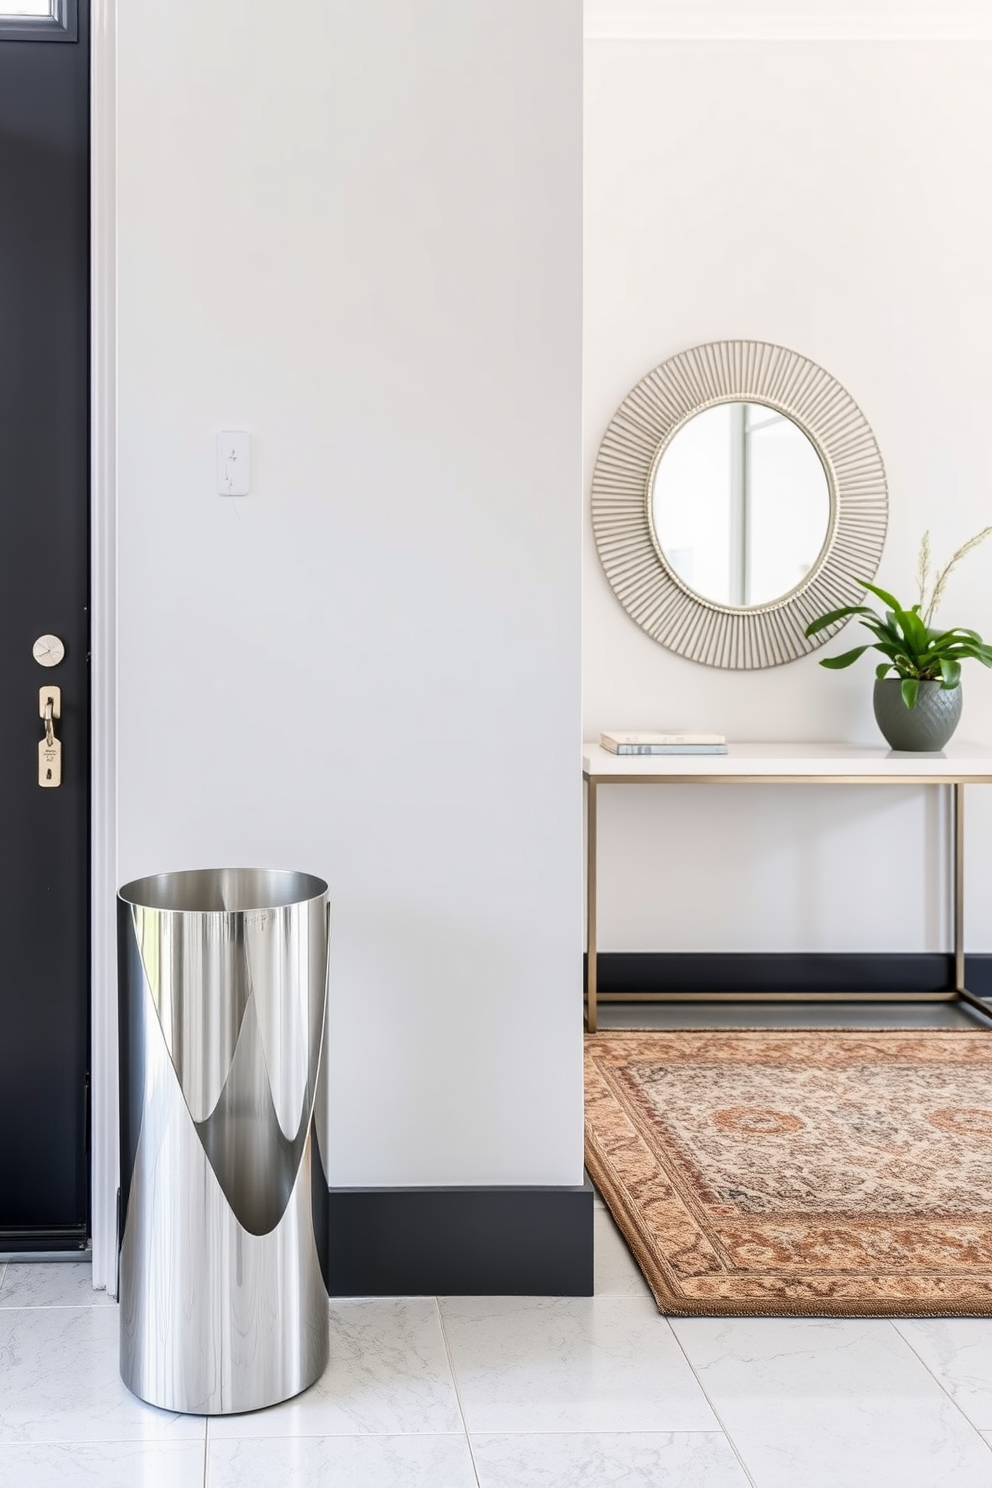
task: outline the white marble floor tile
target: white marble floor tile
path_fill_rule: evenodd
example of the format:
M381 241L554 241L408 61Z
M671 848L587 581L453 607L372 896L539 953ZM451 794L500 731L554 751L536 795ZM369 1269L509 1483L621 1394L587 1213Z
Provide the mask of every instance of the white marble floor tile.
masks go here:
M942 1390L889 1321L879 1320L827 1319L696 1319L672 1319L672 1326L722 1422L758 1488L865 1488L882 1483L907 1488L991 1488L992 1456L986 1443Z
M717 1423L667 1324L651 1300L607 1296L591 1298L441 1298L440 1306L459 1395L470 1433L666 1431L713 1430Z
M43 1443L21 1445L0 1445L0 1483L10 1488L202 1488L204 1475L204 1447L202 1442L145 1442Z
M465 1435L343 1436L212 1440L213 1422L208 1447L206 1488L312 1488L320 1483L335 1488L476 1488L476 1479Z
M14 1307L33 1307L115 1305L105 1290L94 1290L92 1283L92 1267L89 1261L51 1263L10 1263L0 1282L0 1309Z
M894 1325L975 1426L992 1430L992 1319L900 1319Z
M637 1488L748 1488L748 1479L723 1432L645 1433L518 1434L493 1436L473 1436L472 1442L481 1488Z
M320 1381L295 1399L259 1412L211 1419L211 1440L227 1437L426 1433L462 1433L463 1427L446 1354L436 1303L432 1298L335 1299L330 1307L330 1361Z
M651 1297L650 1288L607 1209L594 1210L594 1290L596 1296L624 1296Z
M204 1440L204 1419L170 1414L146 1405L129 1393L120 1378L118 1356L118 1316L115 1308L99 1307L54 1307L13 1308L0 1311L0 1443L35 1442L131 1441L143 1439Z

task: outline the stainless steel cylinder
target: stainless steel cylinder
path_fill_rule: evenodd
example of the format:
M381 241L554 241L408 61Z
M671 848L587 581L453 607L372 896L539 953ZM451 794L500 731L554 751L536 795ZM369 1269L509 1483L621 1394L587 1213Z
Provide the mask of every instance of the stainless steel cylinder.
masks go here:
M328 1358L328 1312L325 1279L327 1186L314 1122L325 1020L329 910L326 882L309 875L276 870L224 869L159 874L128 883L118 896L121 1102L121 1183L119 1213L120 1368L124 1383L139 1397L166 1410L210 1414L249 1411L292 1397L319 1378Z

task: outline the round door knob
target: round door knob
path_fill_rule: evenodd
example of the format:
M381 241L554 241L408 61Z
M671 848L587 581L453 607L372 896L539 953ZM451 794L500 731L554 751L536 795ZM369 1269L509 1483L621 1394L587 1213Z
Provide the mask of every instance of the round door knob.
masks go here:
M46 634L39 637L33 645L33 656L38 664L45 667L52 667L58 665L65 657L65 646L60 638L51 634Z

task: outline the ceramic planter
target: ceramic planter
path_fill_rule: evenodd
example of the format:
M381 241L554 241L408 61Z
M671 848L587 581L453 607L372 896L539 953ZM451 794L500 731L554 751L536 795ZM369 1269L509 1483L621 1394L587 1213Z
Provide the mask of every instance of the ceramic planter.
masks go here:
M892 749L913 752L929 752L941 750L951 737L959 721L962 708L962 690L960 685L945 691L937 681L920 681L916 706L909 710L902 700L900 679L893 677L875 681L873 699L875 716L880 730Z

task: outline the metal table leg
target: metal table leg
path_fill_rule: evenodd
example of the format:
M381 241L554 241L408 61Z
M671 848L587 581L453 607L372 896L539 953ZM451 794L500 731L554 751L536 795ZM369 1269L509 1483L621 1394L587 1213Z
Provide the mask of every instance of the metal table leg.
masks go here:
M953 924L954 985L958 998L966 1002L987 1018L992 1020L992 1009L967 989L965 983L964 914L964 783L958 781L952 786L953 798L952 829L953 845L952 898Z
M589 1032L595 1032L597 1028L597 938L596 913L597 813L597 788L595 782L587 781L587 845L586 880L586 1027Z

